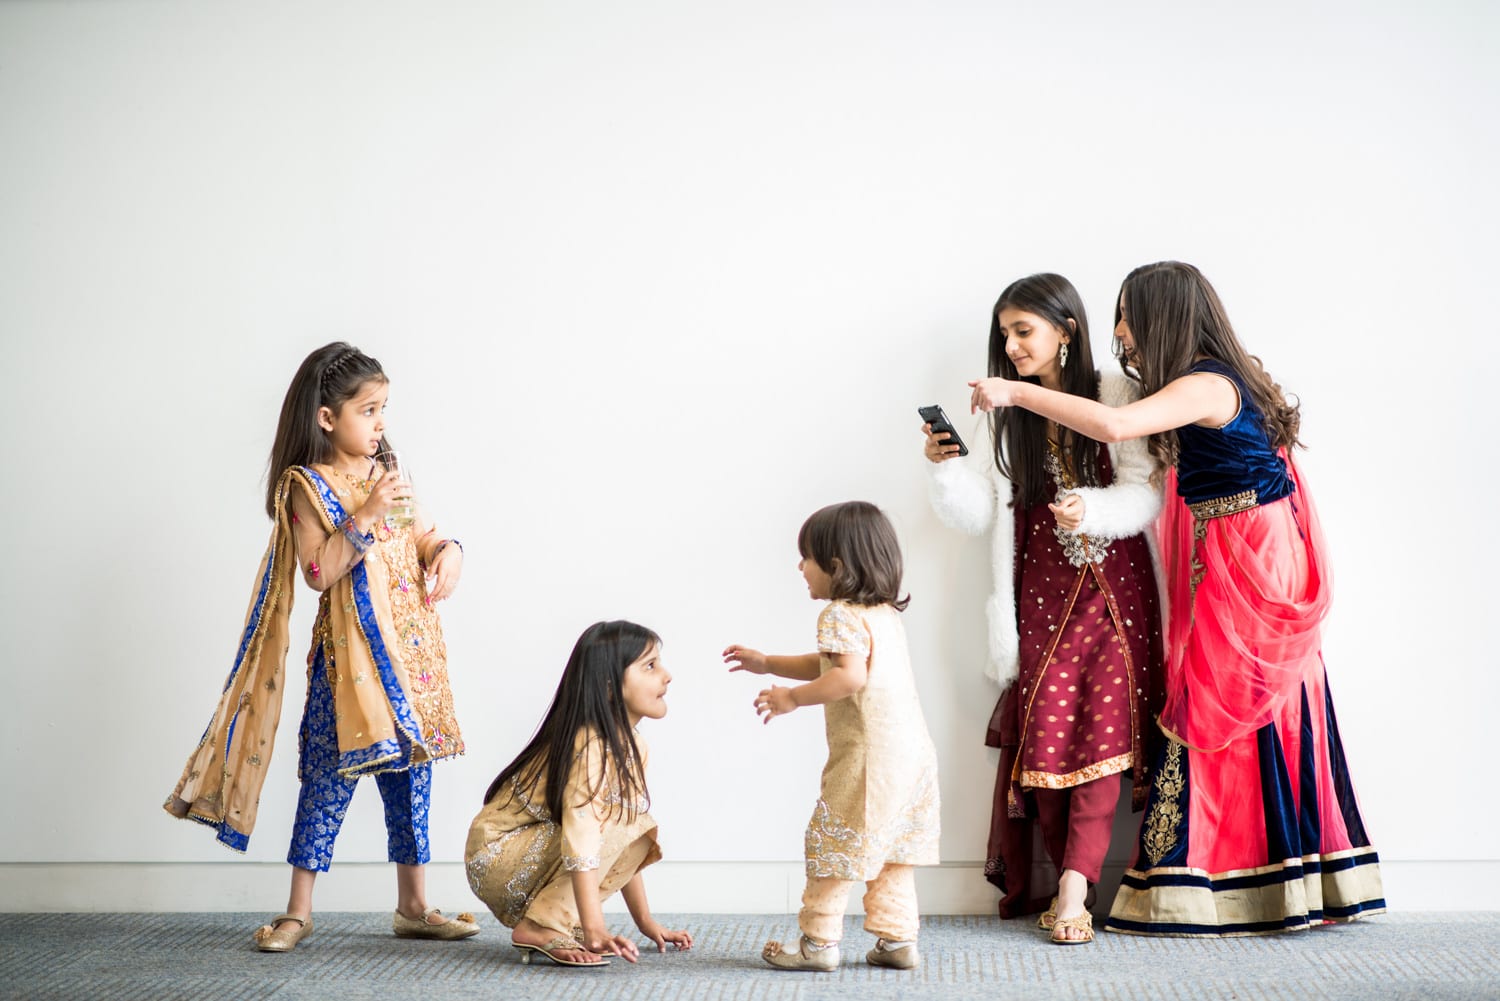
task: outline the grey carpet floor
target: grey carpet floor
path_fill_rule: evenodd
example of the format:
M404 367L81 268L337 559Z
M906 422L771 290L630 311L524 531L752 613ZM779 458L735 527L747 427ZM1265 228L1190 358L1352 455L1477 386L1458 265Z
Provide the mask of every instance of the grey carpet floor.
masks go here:
M291 955L268 955L254 950L249 935L263 914L0 914L0 997L31 999L277 999L469 1001L493 997L518 1001L878 1001L927 998L957 1001L1168 999L1172 1001L1414 999L1500 999L1500 914L1400 914L1282 936L1203 941L1101 934L1093 945L1058 948L1028 922L969 916L924 918L921 968L910 973L876 969L862 962L870 941L853 916L848 920L842 966L832 974L799 974L771 970L757 958L766 939L791 936L791 916L662 915L695 934L695 949L685 953L645 953L635 966L617 959L605 970L569 970L519 963L504 927L482 914L483 934L461 943L434 943L395 939L386 914L321 913L314 933Z

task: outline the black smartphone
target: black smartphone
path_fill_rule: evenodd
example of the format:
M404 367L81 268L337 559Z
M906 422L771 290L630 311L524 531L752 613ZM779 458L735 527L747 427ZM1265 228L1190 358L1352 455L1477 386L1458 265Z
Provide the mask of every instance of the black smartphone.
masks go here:
M920 406L917 411L924 421L931 426L931 431L935 434L946 432L951 436L942 443L946 445L957 445L959 449L958 456L966 456L969 450L950 421L940 405Z

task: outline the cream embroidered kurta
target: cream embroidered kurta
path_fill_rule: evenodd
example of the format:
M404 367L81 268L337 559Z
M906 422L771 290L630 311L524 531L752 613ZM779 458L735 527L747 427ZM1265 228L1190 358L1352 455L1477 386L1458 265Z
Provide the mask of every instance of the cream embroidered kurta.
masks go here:
M629 818L613 766L606 777L598 739L587 731L580 731L564 797L567 808L559 824L547 810L547 775L526 791L515 778L489 801L471 823L465 854L470 887L505 926L514 927L527 913L533 901L551 883L570 880L571 871L600 869L600 899L621 888L634 874L662 857L656 843L656 822L647 811L648 803L643 797L634 804L634 820ZM626 873L614 863L641 839L647 840L641 861ZM572 924L555 916L529 915L540 924L571 934ZM635 736L644 772L649 752L643 738Z
M859 606L837 600L826 606L818 618L818 646L824 674L830 669L829 654L851 654L868 658L867 683L860 692L824 705L829 756L822 775L821 794L805 836L807 875L862 881L874 880L884 864L935 865L939 862L939 797L936 754L919 703L900 614L891 605Z

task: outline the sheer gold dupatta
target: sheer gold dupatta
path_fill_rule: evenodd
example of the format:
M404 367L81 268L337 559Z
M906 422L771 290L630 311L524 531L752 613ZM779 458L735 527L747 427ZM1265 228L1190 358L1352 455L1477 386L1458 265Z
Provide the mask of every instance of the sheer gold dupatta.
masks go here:
M293 489L305 490L327 533L337 532L347 516L336 494L316 471L294 466L283 473L277 485L275 526L257 578L236 659L210 723L164 808L173 815L215 827L221 843L244 852L252 830L281 712L289 618L298 571L290 496ZM387 579L376 572L373 588L369 569L362 559L325 592L327 629L315 629L313 643L323 645L323 664L336 663L339 680L333 685L339 749L338 773L346 777L402 769L433 757L423 740L420 717L413 705L407 673L398 653L386 646L385 635L393 635Z
M175 789L163 806L171 814L216 828L218 840L234 850L245 851L254 826L265 770L270 760L282 705L283 674L288 644L288 626L297 567L288 494L294 480L302 477L299 470L289 468L277 482L276 517L268 547L262 559L236 659L212 718Z

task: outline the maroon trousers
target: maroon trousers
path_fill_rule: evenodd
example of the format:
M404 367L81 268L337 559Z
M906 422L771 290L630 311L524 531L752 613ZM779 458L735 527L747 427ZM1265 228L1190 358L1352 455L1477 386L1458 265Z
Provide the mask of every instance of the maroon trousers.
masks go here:
M997 908L1001 917L1015 917L1045 910L1054 888L1033 887L1031 878L1034 824L1041 822L1045 847L1059 872L1065 867L1080 871L1090 882L1098 882L1111 835L1123 776L1115 774L1063 790L1025 789L1026 816L1011 816L1007 806L1018 742L1005 738L1014 732L1016 685L1000 698L985 743L1000 750L985 870L986 879L1003 892Z
M1064 789L1033 789L1045 847L1059 871L1071 869L1080 873L1091 883L1097 883L1101 877L1103 863L1108 849L1122 781L1118 773Z

